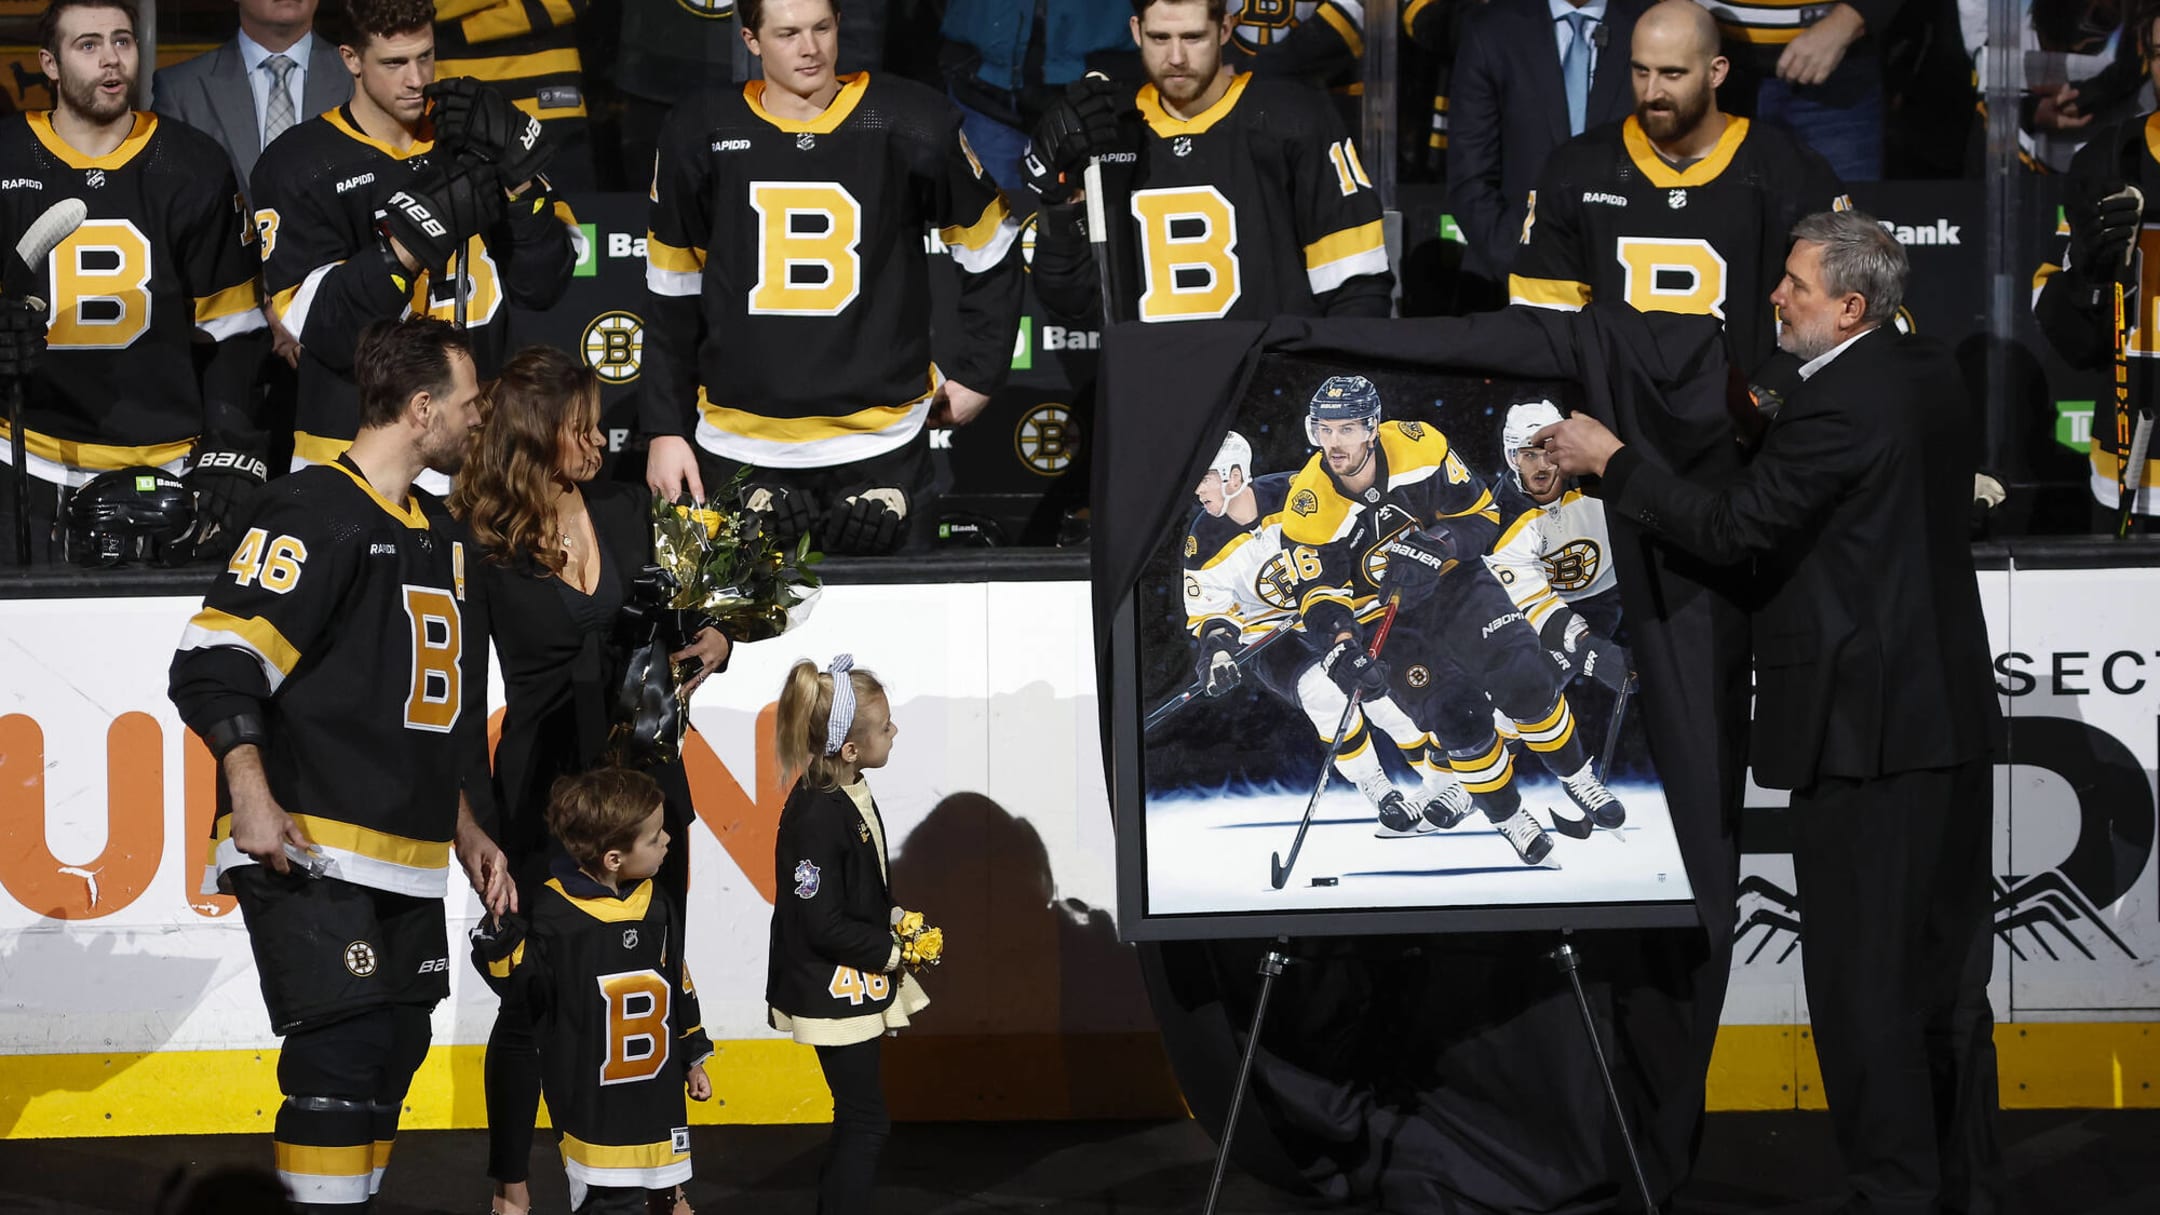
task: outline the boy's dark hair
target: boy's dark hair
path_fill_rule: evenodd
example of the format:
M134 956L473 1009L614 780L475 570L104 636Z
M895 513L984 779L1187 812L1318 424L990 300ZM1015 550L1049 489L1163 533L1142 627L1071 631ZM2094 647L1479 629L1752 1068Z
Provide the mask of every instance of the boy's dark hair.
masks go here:
M139 28L140 22L137 9L132 0L52 0L40 15L35 32L36 44L57 57L59 53L60 19L65 12L78 9L115 9L125 14L131 30Z
M344 0L342 20L337 24L341 44L360 50L365 48L371 38L407 34L434 27L435 15L432 0Z
M582 867L597 867L608 851L630 849L636 843L638 828L654 809L662 807L663 795L657 782L645 773L621 767L604 767L558 778L551 788L546 817L548 828L562 844L567 854Z
M1211 21L1220 24L1225 17L1227 10L1227 0L1205 0L1208 14ZM1143 17L1147 9L1157 3L1177 2L1177 0L1131 0L1131 6L1135 17Z
M462 332L443 320L421 316L395 321L378 321L365 330L354 353L354 374L359 392L359 428L378 428L396 422L415 393L426 391L437 395L447 391L452 378L451 351L471 356L470 346Z

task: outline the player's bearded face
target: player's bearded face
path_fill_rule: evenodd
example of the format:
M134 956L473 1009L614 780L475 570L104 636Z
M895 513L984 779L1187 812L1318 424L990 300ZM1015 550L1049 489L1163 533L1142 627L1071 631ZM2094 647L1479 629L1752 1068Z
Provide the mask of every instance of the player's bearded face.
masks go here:
M1143 16L1132 18L1132 27L1148 78L1162 98L1177 107L1199 98L1213 84L1221 69L1222 44L1227 35L1227 22L1219 24L1207 18L1207 4L1186 0L1151 5Z
M129 112L139 63L137 42L126 17L118 9L78 9L61 18L58 54L45 53L48 74L56 78L56 92L62 109L99 123L110 122Z
M453 352L450 357L452 375L449 385L443 392L432 397L420 452L428 468L446 475L454 475L462 468L469 448L481 426L483 417L474 365L468 356Z
M1363 422L1347 421L1338 423L1316 422L1313 428L1315 441L1320 447L1330 472L1339 477L1353 476L1363 471L1371 456L1375 440L1374 432Z
M1654 86L1639 95L1636 116L1645 133L1654 141L1671 140L1695 128L1708 112L1714 91L1708 73L1690 73L1680 81L1657 80Z
M1548 459L1541 449L1525 447L1516 452L1514 457L1519 476L1527 494L1537 503L1546 503L1557 497L1560 489L1561 473Z

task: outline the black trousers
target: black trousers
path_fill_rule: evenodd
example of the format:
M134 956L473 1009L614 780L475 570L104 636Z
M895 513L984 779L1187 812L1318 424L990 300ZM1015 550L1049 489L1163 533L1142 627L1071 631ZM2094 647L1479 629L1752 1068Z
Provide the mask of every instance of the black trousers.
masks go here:
M1803 929L1803 967L1813 1028L1832 1120L1850 1191L1841 1210L1859 1215L1990 1215L2003 1209L2004 1180L1996 1128L1997 1076L1987 984L1992 960L1992 767L1984 758L1952 768L1906 772L1868 780L1824 779L1791 798L1795 868Z
M890 1122L881 1089L881 1036L862 1042L840 1047L820 1046L815 1048L834 1102L834 1120L826 1158L820 1170L818 1215L857 1215L877 1209L872 1197L878 1159L890 1132Z

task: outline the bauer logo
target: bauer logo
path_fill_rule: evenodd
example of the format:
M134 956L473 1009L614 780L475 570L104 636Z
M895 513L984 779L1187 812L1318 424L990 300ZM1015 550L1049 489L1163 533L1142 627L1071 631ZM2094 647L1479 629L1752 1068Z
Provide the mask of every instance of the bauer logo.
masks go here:
M1044 476L1055 476L1064 472L1073 462L1079 439L1072 427L1070 409L1062 403L1045 403L1030 410L1021 418L1015 433L1016 451L1022 463L1031 471Z
M641 372L642 352L642 320L634 314L623 311L609 311L598 316L586 326L581 339L581 350L584 361L604 382L613 385L627 384L636 380Z

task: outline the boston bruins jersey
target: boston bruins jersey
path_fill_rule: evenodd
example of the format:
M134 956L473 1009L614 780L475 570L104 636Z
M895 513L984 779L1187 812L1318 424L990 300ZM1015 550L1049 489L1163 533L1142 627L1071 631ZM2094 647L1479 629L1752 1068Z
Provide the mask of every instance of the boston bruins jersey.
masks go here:
M1122 268L1121 318L1155 322L1214 319L1267 320L1280 315L1388 315L1392 283L1383 236L1380 204L1352 144L1322 94L1307 85L1240 74L1213 106L1187 120L1170 116L1152 85L1141 85L1133 104L1139 116L1128 135L1132 150L1103 157L1104 206L1116 225L1111 243ZM1098 280L1080 203L1042 207L1033 269L1036 289L1053 313L1091 323L1101 315Z
M433 139L420 139L401 151L364 133L346 105L295 126L264 151L252 175L265 282L274 315L303 346L294 441L295 465L334 460L358 432L358 395L351 374L354 350L364 329L375 321L425 313L449 322L456 316L452 273L436 283L426 271L410 276L378 237L376 225L385 199L429 170ZM467 337L480 379L493 378L510 349L510 308L545 309L561 298L577 262L575 217L543 193L512 204L506 221L468 240Z
M252 229L229 161L214 140L184 124L149 113L134 113L131 131L111 153L85 157L59 137L46 110L0 118L0 240L9 250L49 207L64 199L79 199L88 207L87 219L50 254L38 288L9 282L9 290L41 295L51 304L47 351L24 394L25 449L33 476L78 486L101 471L138 465L178 467L197 438L208 433L217 447L248 446L240 437L253 430L250 388L260 349L243 353L237 370L217 354L199 377L193 340L198 331L226 346L226 342L262 330ZM0 418L0 462L9 456L6 421Z
M519 108L547 123L587 117L576 21L589 6L590 0L434 0L436 73L438 79L466 76L493 83Z
M653 190L648 254L647 389L641 421L649 433L688 436L724 458L766 467L822 467L869 458L902 447L922 429L937 385L947 376L977 391L995 392L1009 371L1022 285L1017 222L960 133L958 113L940 96L903 78L850 74L825 112L811 122L777 118L763 106L764 81L706 94L676 107L663 129ZM960 327L951 365L939 369L931 360L926 228L934 228L960 269Z
M1708 156L1682 170L1662 160L1633 115L1621 122L1591 130L1554 150L1532 192L1509 282L1512 303L1574 309L1593 300L1623 300L1639 310L1715 315L1726 324L1728 349L1740 369L1753 372L1776 352L1776 326L1769 296L1780 279L1793 225L1806 214L1851 206L1825 160L1779 128L1728 116L1726 129Z
M471 547L440 502L418 490L402 505L385 501L346 458L271 481L263 491L236 550L184 630L170 672L170 694L186 724L208 740L238 717L257 720L268 787L328 862L326 875L371 888L420 897L443 897L461 786L485 784L486 622L477 595L468 600L467 560ZM256 863L233 845L229 810L215 819L212 884L235 867Z
M1293 474L1281 473L1259 477L1249 487L1259 514L1252 524L1241 524L1226 514L1218 516L1199 510L1191 523L1182 548L1184 596L1188 630L1196 637L1204 636L1212 624L1225 623L1239 631L1241 643L1250 643L1273 631L1294 614L1296 608L1282 555L1281 514Z
M1364 7L1360 0L1239 0L1231 48L1243 56L1245 68L1261 74L1301 79L1328 89L1336 97L1347 122L1354 119L1354 109L1364 90L1361 81L1364 50Z
M1545 623L1568 604L1616 590L1617 582L1603 502L1571 487L1552 503L1541 505L1504 480L1495 493L1501 533L1485 562L1533 627L1543 633Z
M1444 523L1454 537L1457 553L1467 555L1487 552L1498 530L1498 517L1491 490L1450 447L1447 437L1434 427L1415 421L1381 422L1375 451L1376 481L1368 495L1351 495L1327 468L1324 455L1316 452L1290 486L1282 517L1282 536L1298 608L1312 630L1316 612L1341 620L1343 611L1365 616L1378 602L1387 564L1380 545L1409 528ZM1335 624L1322 624L1317 631L1331 632ZM1463 577L1461 563L1451 577Z
M613 892L560 858L527 914L529 928L512 916L493 938L475 932L475 964L507 1002L521 1003L533 1014L538 1028L543 1088L577 1207L587 1186L665 1189L688 1181L692 1174L685 1102L686 1073L714 1053L702 1023L697 996L683 959L684 919L667 892L648 878Z

